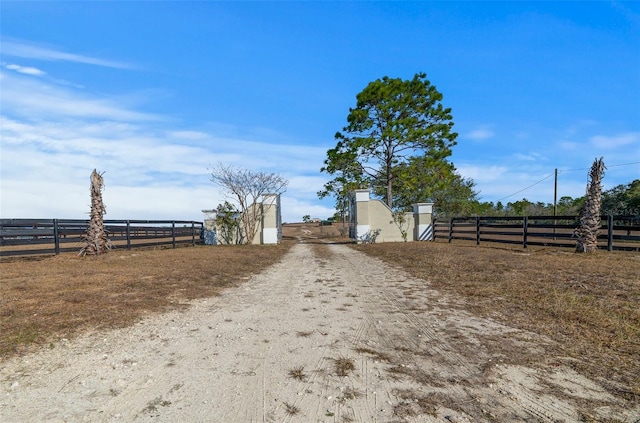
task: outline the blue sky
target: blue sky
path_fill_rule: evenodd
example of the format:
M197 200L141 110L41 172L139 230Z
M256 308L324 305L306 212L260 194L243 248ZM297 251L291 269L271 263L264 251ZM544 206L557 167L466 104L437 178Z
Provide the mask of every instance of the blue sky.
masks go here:
M89 175L94 168L104 172L107 219L203 219L201 210L212 208L224 200L218 188L209 181L209 168L219 162L261 171L280 173L291 182L282 199L284 221L300 221L305 214L324 218L333 214L333 199L318 200L316 193L330 177L319 172L328 149L335 146L334 134L343 127L356 95L370 82L384 76L408 79L423 71L444 96L443 105L451 108L458 139L451 158L461 175L474 179L481 201L553 201L553 176L559 168L558 195L583 196L589 167L601 155L608 167L604 180L605 189L640 178L640 2L31 2L1 1L0 6L0 218L86 218L89 210Z

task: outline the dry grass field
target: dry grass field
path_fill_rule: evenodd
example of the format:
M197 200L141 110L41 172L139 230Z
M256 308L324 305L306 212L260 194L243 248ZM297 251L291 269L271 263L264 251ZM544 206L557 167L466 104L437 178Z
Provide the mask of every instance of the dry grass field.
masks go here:
M464 307L477 314L544 335L556 341L558 354L579 371L605 383L610 390L632 402L640 401L640 259L639 253L618 252L578 255L567 249L527 249L458 243L427 242L361 245L353 247L381 259L427 281L425 285L464 300ZM72 253L38 259L1 259L0 264L0 360L85 332L129 325L150 314L184 306L190 299L214 296L227 287L236 286L253 274L278 261L293 243L301 240L308 243L345 242L338 225L321 227L316 224L285 225L283 244L276 246L207 246L157 250L114 250L103 256L81 258ZM406 297L416 294L407 288ZM519 351L511 351L516 358Z
M576 254L569 248L531 248L505 247L501 244L486 244L482 246L458 241L452 244L440 242L379 244L359 245L354 247L429 282L430 287L463 299L465 308L476 314L544 335L556 341L558 356L565 356L570 364L582 373L604 382L610 390L631 400L640 402L640 298L640 255L636 252L599 252L590 255ZM515 358L517 351L511 351Z
M0 258L0 360L62 338L70 338L81 331L121 327L131 324L149 314L184 306L188 300L216 295L222 289L239 284L253 274L278 261L296 240L299 235L311 242L328 237L336 240L340 232L336 226L321 227L316 224L293 224L285 226L282 244L275 246L207 246L128 250L118 247L104 255L96 257L80 257L75 253L66 253L56 256L48 256Z
M183 306L188 300L216 295L222 289L239 284L249 276L276 262L290 248L292 241L286 241L276 246L202 246L171 249L121 250L115 249L104 255L83 258L74 253L36 258L0 258L0 360L61 338L70 338L81 331L121 327L134 323L150 313L156 313Z

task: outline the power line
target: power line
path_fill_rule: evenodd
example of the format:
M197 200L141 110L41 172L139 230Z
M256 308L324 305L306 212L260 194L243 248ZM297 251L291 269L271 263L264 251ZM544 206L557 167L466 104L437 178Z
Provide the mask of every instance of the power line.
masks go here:
M608 168L625 166L636 165L640 164L640 162L629 162L631 163L626 163L609 165L605 165L607 169ZM589 167L587 168L566 169L561 169L557 170L560 172L564 172L581 171L588 170L591 168Z
M640 164L640 160L639 162L635 162L619 164L610 165L606 165L607 168L612 167L627 166L629 165Z
M506 196L497 200L498 202L518 194L531 188L543 182L551 177L555 175L555 172L551 174L546 176L542 179L512 194ZM606 167L608 168L626 166L636 165L640 164L640 161L636 162L624 163L619 164L607 165ZM590 170L590 167L586 168L568 169L558 169L558 172L566 172Z
M555 172L551 174L546 176L542 179L529 186L518 191L514 193L497 200L498 202L510 197L518 194L542 182L546 180L555 175Z

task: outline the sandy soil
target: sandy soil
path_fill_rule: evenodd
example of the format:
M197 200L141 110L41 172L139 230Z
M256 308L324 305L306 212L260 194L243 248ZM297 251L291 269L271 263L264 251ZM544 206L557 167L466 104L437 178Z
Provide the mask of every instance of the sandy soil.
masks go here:
M96 333L60 343L44 351L4 362L0 371L0 422L487 422L574 422L586 419L634 422L640 419L640 408L625 410L619 401L596 383L574 372L565 360L547 355L544 347L552 341L471 315L459 307L465 306L401 272L342 245L323 245L332 255L315 256L311 244L298 244L277 264L219 297L195 301L188 309L151 317L127 329Z

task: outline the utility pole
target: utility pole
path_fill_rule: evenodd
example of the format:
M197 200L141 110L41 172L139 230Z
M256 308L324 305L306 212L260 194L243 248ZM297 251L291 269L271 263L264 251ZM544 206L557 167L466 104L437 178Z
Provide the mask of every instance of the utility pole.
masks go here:
M556 167L555 171L554 188L554 213L554 218L557 214L557 190L558 174L558 170Z
M558 174L558 170L559 169L555 168L554 187L554 205L553 209L554 221L554 229L553 227L554 240L557 238L555 238L557 221L555 218L557 215L557 188Z

